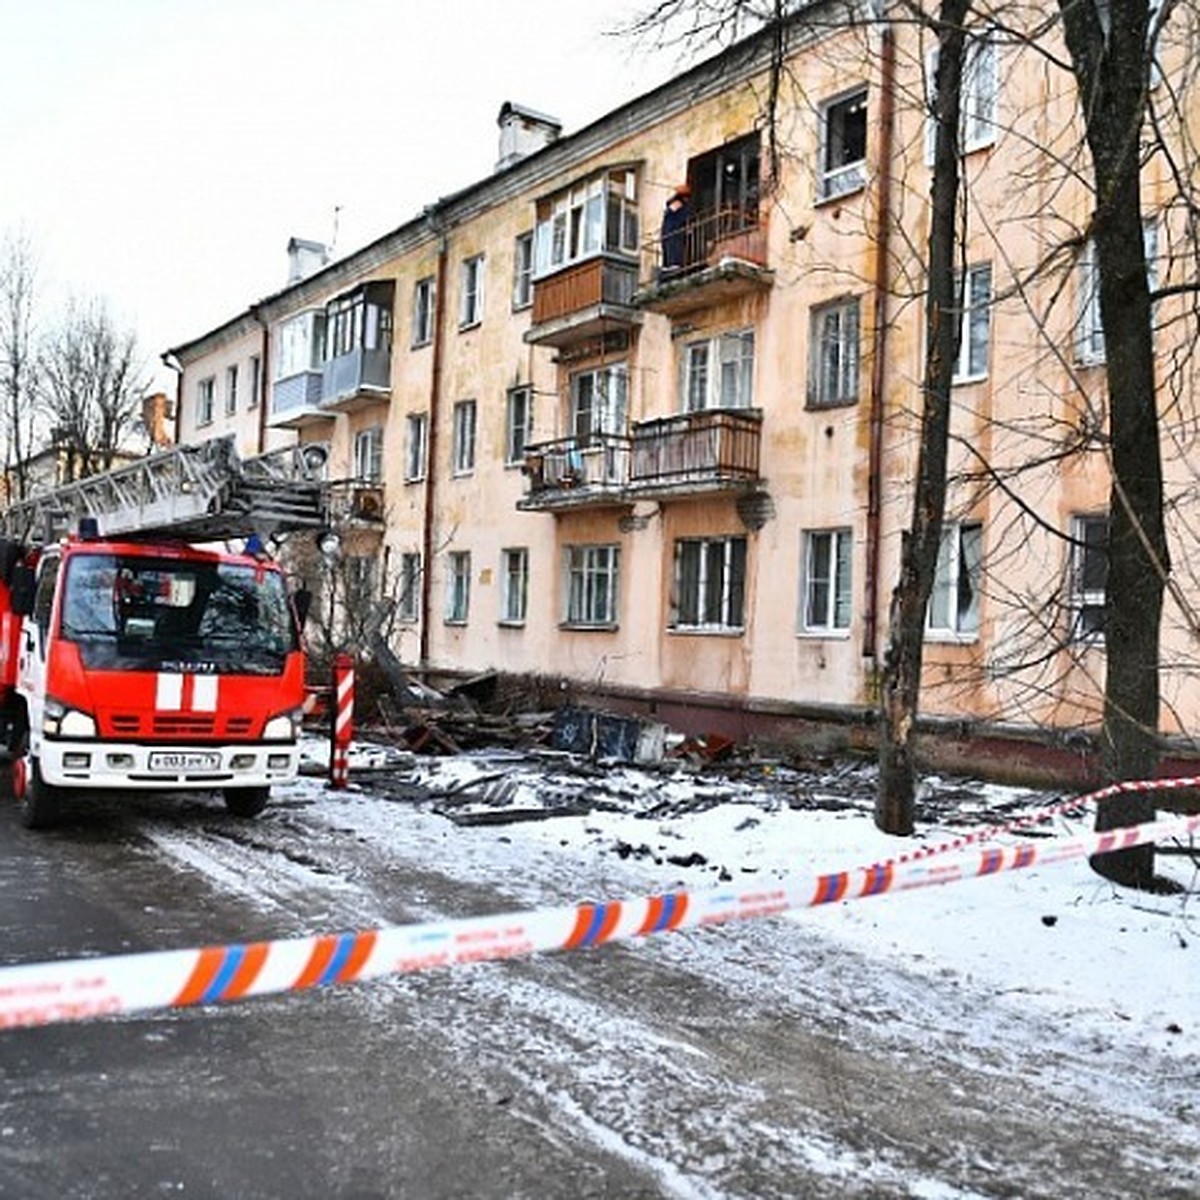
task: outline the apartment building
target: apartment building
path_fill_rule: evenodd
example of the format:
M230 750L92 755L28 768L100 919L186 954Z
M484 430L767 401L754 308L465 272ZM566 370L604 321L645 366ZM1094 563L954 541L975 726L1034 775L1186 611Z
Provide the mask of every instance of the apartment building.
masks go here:
M393 649L403 662L437 672L541 673L697 730L859 730L874 703L902 534L910 519L924 340L922 292L929 195L928 36L915 26L824 21L817 3L791 28L781 69L770 38L752 38L566 137L553 118L508 102L501 110L497 171L340 261L316 267L222 326L178 348L180 441L234 433L244 453L294 439L329 443L347 553L376 592L397 602ZM965 203L960 356L955 371L951 501L929 618L923 709L931 716L1020 739L1033 728L1066 732L1097 723L1103 677L1102 605L1109 477L1103 444L1104 352L1087 226L1092 204L1077 172L1081 150L1073 82L1049 57L979 31L969 53L962 141ZM1174 560L1187 561L1193 535L1182 504L1195 484L1187 463L1196 411L1182 328L1167 300L1158 309L1163 364L1172 364L1168 465L1175 497ZM1166 620L1164 728L1180 735L1197 726L1188 607L1173 600ZM1158 279L1180 270L1187 243L1165 163L1147 165L1147 244Z

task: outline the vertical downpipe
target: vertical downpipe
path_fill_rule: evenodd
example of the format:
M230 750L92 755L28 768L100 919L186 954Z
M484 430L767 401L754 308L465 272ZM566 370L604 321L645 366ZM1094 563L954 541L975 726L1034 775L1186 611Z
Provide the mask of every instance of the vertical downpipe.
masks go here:
M880 140L873 293L874 303L873 347L869 405L869 461L863 657L876 660L878 654L882 495L882 475L888 312L892 166L895 100L895 49L890 21L881 17L880 78L881 90L879 120Z
M262 330L261 341L260 364L257 383L258 393L255 399L259 407L258 414L257 453L261 455L266 453L268 406L267 386L269 363L269 327L260 310L256 308L252 311Z
M426 453L421 578L420 666L425 667L430 659L430 639L436 485L435 480L439 401L443 363L443 318L445 309L447 238L440 214L434 209L429 212L430 224L437 238L437 267L435 279L435 299L433 319L433 346Z

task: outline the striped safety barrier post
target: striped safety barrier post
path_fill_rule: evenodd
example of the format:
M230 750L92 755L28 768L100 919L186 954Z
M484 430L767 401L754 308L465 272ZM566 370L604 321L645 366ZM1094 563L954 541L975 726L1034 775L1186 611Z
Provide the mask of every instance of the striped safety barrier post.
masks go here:
M794 875L776 884L747 888L726 886L613 901L280 940L0 967L0 1030L82 1020L100 1016L212 1004L455 965L593 947L618 940L766 916L1041 866L1053 866L1147 843L1188 837L1200 832L1200 813L1082 836L984 847L917 861L891 861L839 872Z
M348 786L349 770L349 749L353 736L353 723L355 671L353 658L347 652L340 652L335 656L334 669L334 687L335 705L333 717L330 765L330 788L344 789Z

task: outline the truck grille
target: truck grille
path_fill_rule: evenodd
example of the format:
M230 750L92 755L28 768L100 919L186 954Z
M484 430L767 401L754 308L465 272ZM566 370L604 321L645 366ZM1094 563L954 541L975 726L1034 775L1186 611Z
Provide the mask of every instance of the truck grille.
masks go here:
M246 737L252 731L252 719L244 716L231 716L222 718L216 714L157 713L153 714L117 713L109 716L113 736L133 739L145 737L180 738Z

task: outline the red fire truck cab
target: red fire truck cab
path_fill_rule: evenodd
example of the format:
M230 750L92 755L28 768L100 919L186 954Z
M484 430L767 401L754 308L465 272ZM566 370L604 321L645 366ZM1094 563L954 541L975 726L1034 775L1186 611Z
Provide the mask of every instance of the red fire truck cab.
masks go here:
M304 666L299 615L279 565L255 554L217 552L180 542L71 538L34 552L0 540L0 712L13 765L13 786L24 824L34 829L55 823L64 795L90 791L221 790L230 813L255 817L267 804L271 785L295 777L304 691Z

